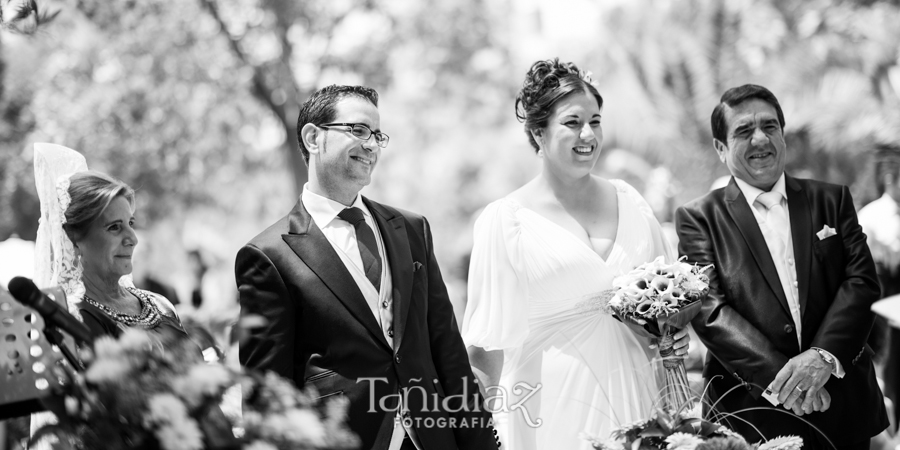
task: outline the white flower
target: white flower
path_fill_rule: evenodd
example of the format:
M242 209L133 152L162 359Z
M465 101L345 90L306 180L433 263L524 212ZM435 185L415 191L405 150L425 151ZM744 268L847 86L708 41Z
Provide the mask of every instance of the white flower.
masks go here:
M698 444L704 443L702 439L694 435L685 433L678 432L672 434L664 439L667 444L666 450L694 450Z
M129 372L131 368L128 362L118 358L107 358L97 360L90 366L85 374L86 379L94 383L100 383L106 381L116 381Z
M702 407L703 407L702 403L697 401L692 408L685 410L681 412L681 417L686 419L689 418L695 418L699 419L702 418Z
M317 416L312 411L301 409L292 409L282 414L269 415L266 419L262 428L264 429L263 436L281 439L297 444L311 444L315 446L323 445L325 440L326 431L323 425Z
M291 424L298 430L302 430L304 436L303 440L317 445L321 445L325 443L326 431L318 416L310 410L300 409L294 409L287 412L286 416Z
M94 342L94 351L96 358L100 359L103 358L113 358L117 357L122 353L122 349L119 343L113 338L109 336L103 336L98 338Z
M199 406L205 396L211 396L216 394L231 382L230 372L223 366L219 364L207 364L197 364L191 367L186 374L173 380L172 385L174 392L187 402L190 407L194 407Z
M624 450L624 444L623 440L609 439L606 441L602 441L596 437L583 432L579 433L580 438L589 442L595 449L600 450Z
M155 424L171 424L183 421L188 418L187 410L183 402L177 397L169 393L161 393L153 396L149 399L147 405L148 411L144 418L145 425L149 427Z
M246 446L245 446L243 450L278 450L277 447L263 441L257 440Z
M796 436L780 436L761 444L758 448L758 450L799 450L803 445L803 439Z
M77 398L69 396L65 396L64 403L65 401L65 407L67 414L71 416L75 416L79 412L80 408L80 402Z
M127 351L131 350L138 351L143 351L152 347L152 343L151 338L147 331L137 328L127 328L121 335L118 340L119 343L123 351Z
M156 430L155 434L160 442L162 448L166 450L203 450L203 436L196 422L193 419L187 418L182 420L163 426Z

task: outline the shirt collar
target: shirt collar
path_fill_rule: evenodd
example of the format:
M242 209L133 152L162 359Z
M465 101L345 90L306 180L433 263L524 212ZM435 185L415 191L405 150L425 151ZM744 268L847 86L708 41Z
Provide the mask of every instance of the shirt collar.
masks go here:
M754 209L753 205L759 195L766 192L756 187L752 186L746 182L734 176L734 178L737 184L751 208ZM783 198L787 199L785 176L783 171L781 175L769 192L777 192L781 193Z
M348 207L336 201L315 193L308 189L308 184L304 184L301 195L301 200L307 211L313 219L317 226L321 228L329 225L337 216L340 212ZM364 214L367 218L371 218L371 214L362 201L362 195L357 195L350 207L357 207L362 210Z

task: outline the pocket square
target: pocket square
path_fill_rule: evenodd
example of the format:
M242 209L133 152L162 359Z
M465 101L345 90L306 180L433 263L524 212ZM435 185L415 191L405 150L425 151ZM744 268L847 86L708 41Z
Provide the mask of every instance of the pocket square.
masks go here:
M413 271L416 272L422 267L422 263L418 262L419 261L414 261L413 265L414 269Z
M829 237L833 236L837 234L835 229L827 225L824 225L822 230L818 231L816 234L819 239L819 240L823 240Z

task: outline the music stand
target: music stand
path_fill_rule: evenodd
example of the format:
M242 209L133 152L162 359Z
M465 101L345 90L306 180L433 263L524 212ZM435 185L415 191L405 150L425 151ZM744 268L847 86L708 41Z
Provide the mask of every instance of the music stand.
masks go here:
M68 382L68 373L71 368L59 346L51 344L46 335L45 324L40 314L15 300L8 291L0 287L0 420L20 416L47 409L42 402L50 397ZM65 307L66 303L65 295L59 287L43 290L49 297ZM76 349L73 338L65 334L63 338L63 348Z

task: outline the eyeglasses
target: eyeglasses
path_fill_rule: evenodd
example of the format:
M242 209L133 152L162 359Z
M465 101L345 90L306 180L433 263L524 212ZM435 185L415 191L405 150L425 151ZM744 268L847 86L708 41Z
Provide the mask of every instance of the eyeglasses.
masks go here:
M347 132L351 133L355 137L363 141L368 141L373 135L378 146L382 148L386 148L390 140L389 136L381 132L376 132L370 129L367 125L360 123L326 123L328 124L317 125L322 128L340 128Z

